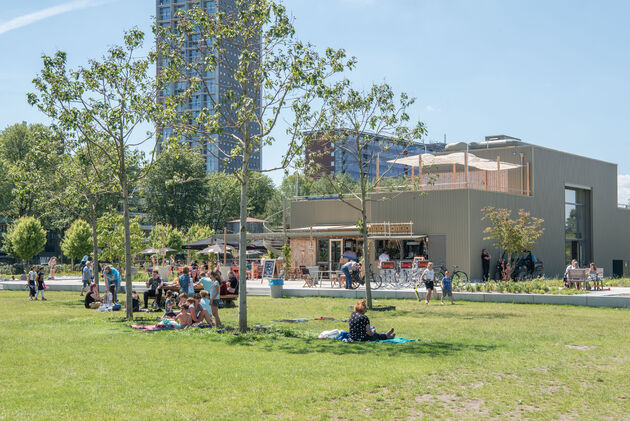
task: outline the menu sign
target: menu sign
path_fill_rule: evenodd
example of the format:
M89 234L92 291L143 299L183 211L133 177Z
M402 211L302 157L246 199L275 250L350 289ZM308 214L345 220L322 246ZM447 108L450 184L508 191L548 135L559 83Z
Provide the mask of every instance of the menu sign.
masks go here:
M410 223L380 223L368 224L367 230L369 235L374 236L390 236L411 235L413 234L412 225L411 221Z

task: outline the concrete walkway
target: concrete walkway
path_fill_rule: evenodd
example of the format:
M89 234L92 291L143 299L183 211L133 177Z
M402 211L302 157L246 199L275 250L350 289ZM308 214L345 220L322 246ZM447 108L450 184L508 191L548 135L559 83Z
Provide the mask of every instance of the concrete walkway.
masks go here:
M610 291L590 291L585 294L573 295L489 293L479 292L453 292L455 301L495 302L510 303L572 305L596 307L630 308L630 288L612 287ZM348 290L330 287L326 280L323 286L310 288L302 288L303 281L286 281L283 290L283 295L289 297L329 297L358 299L364 297L366 290L362 287L356 290ZM50 291L80 291L82 284L79 277L58 277L57 279L46 281ZM411 289L391 289L381 288L372 292L373 297L377 299L416 299L415 291ZM266 281L250 280L247 287L248 295L259 296L270 296L270 289ZM24 281L0 281L0 290L26 290ZM144 283L134 283L133 288L139 293L144 292L146 288ZM421 299L425 298L426 290L422 288L418 290ZM439 287L433 299L440 300L440 292ZM101 282L99 290L104 291L104 286Z

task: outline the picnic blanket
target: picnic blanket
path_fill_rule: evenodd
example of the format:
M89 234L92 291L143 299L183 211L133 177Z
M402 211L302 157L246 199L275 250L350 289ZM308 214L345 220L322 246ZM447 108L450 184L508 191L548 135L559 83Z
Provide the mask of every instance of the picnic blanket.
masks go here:
M331 317L327 317L321 316L323 317L313 318L305 318L285 319L277 319L272 321L276 322L297 323L302 323L304 322L317 320L324 321L333 321L337 320Z
M173 330L178 329L182 329L185 327L178 325L165 325L161 324L151 325L141 325L137 324L139 325L132 325L131 328L139 330L152 331Z
M345 331L337 331L338 335L336 337L332 334L336 333L336 330L332 331L325 331L320 334L319 339L335 339L344 342L352 342L349 332ZM419 341L419 339L411 339L400 337L396 337L396 338L384 340L374 341L372 342L389 343L404 343L414 341Z

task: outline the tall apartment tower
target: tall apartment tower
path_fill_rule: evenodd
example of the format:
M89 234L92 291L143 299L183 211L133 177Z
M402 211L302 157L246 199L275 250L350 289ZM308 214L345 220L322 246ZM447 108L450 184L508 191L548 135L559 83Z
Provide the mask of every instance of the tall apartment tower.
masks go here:
M216 11L227 12L236 10L235 0L156 0L156 17L158 25L175 29L177 19L177 15L180 10L187 10L198 7L210 14L218 13ZM209 87L208 92L200 91L192 97L186 106L186 110L192 112L193 116L204 108L211 108L213 103L220 103L225 94L226 90L233 88L236 84L232 72L224 65L218 64L213 72L206 72L204 76L204 84ZM199 149L206 162L206 171L233 173L235 168L240 168L241 164L239 159L224 160L217 150L219 148L228 154L231 149L230 137L226 134L216 135L214 142L206 142L198 136L186 140L190 145ZM186 88L186 82L182 81L171 85L160 93L162 97L181 92ZM199 50L193 45L196 41L194 37L186 43L186 56L188 60L194 60L199 58ZM260 170L262 166L262 153L260 149L250 157L250 169L255 170ZM170 128L161 128L157 134L157 151L161 151L161 142L169 137L174 131ZM234 45L228 45L226 54L227 60L233 60L235 67L240 53L239 47ZM257 133L260 129L252 124L252 132ZM158 74L160 70L159 61L156 66ZM260 103L260 97L255 99Z

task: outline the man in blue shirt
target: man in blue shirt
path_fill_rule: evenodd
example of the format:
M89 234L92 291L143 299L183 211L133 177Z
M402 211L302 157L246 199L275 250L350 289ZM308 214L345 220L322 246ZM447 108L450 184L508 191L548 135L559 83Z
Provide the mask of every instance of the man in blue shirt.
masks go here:
M114 285L113 299L115 303L118 302L117 297L117 292L120 285L121 280L120 276L119 271L111 266L107 266L104 271L104 275L106 283L107 288L109 291L110 285Z
M92 281L94 277L93 273L92 272L92 262L88 261L82 271L82 284L81 295L82 297L86 287L90 287L89 286Z

